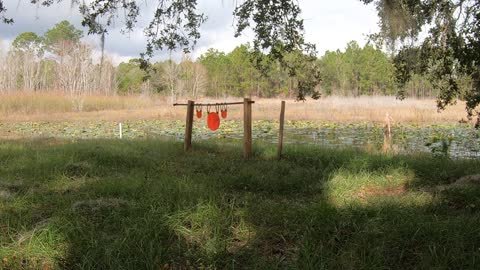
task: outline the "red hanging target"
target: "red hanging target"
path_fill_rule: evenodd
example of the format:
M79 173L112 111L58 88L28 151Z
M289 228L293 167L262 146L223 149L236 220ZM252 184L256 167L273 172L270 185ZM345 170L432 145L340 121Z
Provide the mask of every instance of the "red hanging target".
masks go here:
M214 131L218 129L220 125L220 118L218 112L218 107L216 108L216 112L210 112L210 108L208 106L207 109L207 115L208 113L207 121L207 125L210 130Z
M209 115L208 116L207 123L210 130L214 131L218 129L220 125L220 119L218 113L219 112L211 112L207 114Z
M201 106L199 110L198 108L196 111L197 118L202 118L202 109Z
M224 120L227 116L227 107L226 103L223 107L223 109L221 111L221 115Z

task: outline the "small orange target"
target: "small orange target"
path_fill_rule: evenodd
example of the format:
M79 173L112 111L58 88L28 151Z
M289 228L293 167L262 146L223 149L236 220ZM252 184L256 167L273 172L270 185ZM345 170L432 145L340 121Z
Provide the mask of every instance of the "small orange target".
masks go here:
M196 110L197 119L198 118L202 118L202 109L200 106L200 108Z
M224 120L227 116L227 105L224 105L222 109L221 110L221 115Z

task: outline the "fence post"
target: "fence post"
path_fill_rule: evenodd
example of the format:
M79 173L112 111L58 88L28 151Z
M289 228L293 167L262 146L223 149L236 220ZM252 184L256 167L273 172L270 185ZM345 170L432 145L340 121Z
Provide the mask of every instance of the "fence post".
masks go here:
M386 115L384 129L384 139L383 152L386 154L390 152L391 151L392 137L392 130L391 123L392 119L388 113Z
M194 101L190 100L189 99L187 107L186 122L185 132L184 145L184 150L187 151L191 150L192 138L193 121L194 107Z
M120 121L118 125L119 129L119 138L122 139L123 137L123 129L122 124Z
M282 155L283 141L284 124L285 108L285 101L282 101L281 104L281 108L279 124L279 128L278 147L278 157L277 155L278 160L281 160Z
M245 159L249 159L251 157L252 153L252 106L250 98L244 98L244 157Z

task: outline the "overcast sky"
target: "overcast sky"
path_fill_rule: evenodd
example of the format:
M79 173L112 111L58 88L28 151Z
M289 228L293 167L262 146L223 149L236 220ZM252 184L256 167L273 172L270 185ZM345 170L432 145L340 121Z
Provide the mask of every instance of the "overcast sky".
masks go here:
M343 49L348 41L355 40L362 45L366 43L366 35L376 32L378 28L377 23L378 19L373 5L365 6L358 0L299 0L305 22L305 28L307 41L315 43L321 56L327 50ZM78 7L71 7L71 0L65 0L61 3L48 7L40 7L30 4L30 0L3 0L8 10L6 16L15 18L15 23L11 25L0 24L0 37L3 41L3 48L20 33L29 31L42 34L56 23L66 19L74 24L77 28L85 30L81 25L81 17L78 11ZM210 48L215 48L225 52L229 52L238 45L252 40L253 36L250 31L240 38L233 38L232 13L235 0L198 0L200 10L208 16L207 22L202 26L201 31L202 36L193 54L196 58ZM119 22L117 28L111 29L106 38L106 51L117 63L139 55L145 49L145 42L141 26L135 31L127 35L119 33L121 26ZM152 15L155 0L146 0L147 5L143 4L139 23L144 25ZM99 36L87 36L83 40L99 48ZM157 52L156 59L168 59L169 52ZM179 52L172 57L179 58L182 53Z

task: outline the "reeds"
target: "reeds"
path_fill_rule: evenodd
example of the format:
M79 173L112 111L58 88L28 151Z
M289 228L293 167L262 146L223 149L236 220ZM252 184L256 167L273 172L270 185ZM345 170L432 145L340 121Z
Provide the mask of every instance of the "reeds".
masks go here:
M185 116L185 107L173 107L168 98L159 95L143 96L88 96L74 97L57 93L16 93L0 95L0 121L23 121L90 120L94 119L105 120L127 120L150 119L183 120ZM420 124L437 123L454 123L466 118L466 114L463 102L459 102L443 111L437 112L435 99L408 99L401 101L389 96L362 97L330 97L302 102L287 99L285 119L290 120L320 121L345 123L366 122L382 123L387 112L397 123L416 123ZM253 120L272 120L277 119L280 111L281 99L263 99L253 98L256 102L253 107ZM230 106L228 116L232 119L243 119L242 106ZM242 98L231 98L219 100L204 98L202 102L240 101Z

